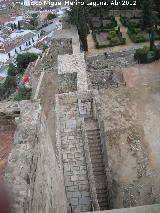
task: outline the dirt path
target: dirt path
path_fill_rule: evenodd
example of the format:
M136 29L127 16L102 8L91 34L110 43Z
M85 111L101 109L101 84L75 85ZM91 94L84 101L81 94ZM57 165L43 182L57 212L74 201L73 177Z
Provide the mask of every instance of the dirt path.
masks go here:
M122 33L123 38L126 38L126 44L130 46L134 46L135 45L131 40L128 35L127 30L128 29L124 26L122 24L120 20L120 17L115 17L116 20L118 25L120 28L120 30Z

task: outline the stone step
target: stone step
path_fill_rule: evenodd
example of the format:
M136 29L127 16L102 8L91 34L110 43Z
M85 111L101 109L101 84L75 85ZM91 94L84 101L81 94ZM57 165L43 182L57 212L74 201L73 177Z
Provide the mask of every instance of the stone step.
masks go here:
M99 155L103 156L102 149L97 147L96 149L91 147L89 147L89 148L90 153L97 154L101 154Z
M108 206L104 205L106 206L99 207L101 208L99 209L103 211L104 210L108 210L109 209Z
M100 138L96 138L90 139L92 138L89 139L88 137L88 143L94 144L93 143L98 145L101 144L101 139Z
M92 164L96 163L94 164L99 163L103 164L103 159L101 158L99 159L91 159Z
M99 175L101 178L101 176L105 176L105 171L104 170L102 171L97 171L93 170L93 174L94 176L98 176L99 179ZM104 179L105 181L105 178Z
M106 180L108 179L106 178L106 173L104 172L102 173L100 172L99 173L97 172L97 174L95 174L95 178L96 178L96 184L99 184L97 185L98 188L102 187L102 186L107 186L105 185L106 184ZM95 172L96 173L96 172Z
M94 134L96 135L88 135L87 134L88 140L101 139L100 135L98 134Z
M86 131L88 135L92 134L90 135L95 134L93 135L97 134L100 134L100 130L99 129L97 130L88 130Z
M88 137L89 136L93 136L100 135L100 132L94 132L96 131L92 132L87 132Z
M96 139L98 138L93 139L89 139L88 137L88 143L91 144L100 145L101 143L101 139L100 138Z
M100 129L98 128L95 129L87 130L87 133L94 132L100 132Z
M95 163L92 165L93 169L96 168L94 169L98 168L102 168L100 167L104 168L105 171L105 167L104 163Z
M95 171L101 171L105 172L105 166L103 165L98 166L100 167L94 167L94 165L92 166L93 170L93 171L97 172Z
M95 149L101 149L102 151L102 145L100 141L96 141L92 142L94 141L90 142L92 141L88 142L89 148L92 149L93 147L93 151Z
M89 148L90 154L93 155L97 155L95 156L100 155L102 158L103 154L102 156L102 150L100 149L94 150L91 148Z
M107 193L97 193L97 198L98 200L102 198L107 199Z
M92 160L93 162L97 160L102 160L102 161L99 161L103 163L103 161L102 157L100 156L102 155L98 155L92 156L94 155L91 156L90 154L91 158L91 162Z
M96 191L97 194L107 194L107 189L105 185L103 188L97 188Z
M102 197L100 198L99 196L98 203L106 203L107 206L107 197Z
M104 202L99 202L100 210L107 210L108 208L107 202L106 201Z

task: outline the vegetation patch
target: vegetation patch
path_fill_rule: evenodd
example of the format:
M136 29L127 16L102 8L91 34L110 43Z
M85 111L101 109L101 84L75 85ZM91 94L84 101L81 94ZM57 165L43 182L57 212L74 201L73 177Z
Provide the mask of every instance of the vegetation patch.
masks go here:
M31 53L26 53L22 54L18 54L16 60L16 66L15 66L11 63L8 68L8 75L4 81L0 84L0 100L3 100L7 98L12 94L15 92L16 92L16 97L14 98L18 101L19 100L26 100L30 99L32 90L31 87L30 83L29 79L30 80L29 76L25 76L24 75L28 67L29 63L34 61L39 57L35 54Z
M116 27L112 29L97 30L93 30L92 33L96 46L96 48L100 48L111 47L119 45L122 45L126 43L126 39L122 37L122 33L120 32L120 28L118 27Z
M108 29L114 29L112 28L117 27L117 20L116 22L115 17L111 16L112 17L103 18L105 19L99 18L90 18L89 23L91 29L94 30L100 30L102 31Z
M160 59L160 48L156 47L151 51L149 47L145 46L146 47L136 50L136 52L134 56L135 60L139 61L137 62L140 63L150 63L156 60Z
M127 31L130 38L134 43L138 43L145 42L150 40L148 30L145 28L144 30L142 17L129 17L121 16L120 18L121 22L124 26L128 28L128 31ZM155 40L160 40L160 34L159 23L159 19L157 19L156 24L156 26L154 30L154 36Z

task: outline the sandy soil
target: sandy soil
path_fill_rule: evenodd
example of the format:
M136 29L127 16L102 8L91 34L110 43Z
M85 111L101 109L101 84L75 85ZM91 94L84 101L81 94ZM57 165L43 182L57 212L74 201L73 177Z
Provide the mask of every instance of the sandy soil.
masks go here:
M7 164L9 154L11 150L12 143L14 135L14 132L0 132L0 176L4 174L5 168Z
M108 140L107 141L108 155L112 170L115 188L114 207L117 208L132 206L143 205L155 203L160 203L160 124L160 63L158 62L148 65L137 65L123 70L125 79L128 87L111 88L107 90L100 90L100 95L102 103L102 113L104 118L106 135Z

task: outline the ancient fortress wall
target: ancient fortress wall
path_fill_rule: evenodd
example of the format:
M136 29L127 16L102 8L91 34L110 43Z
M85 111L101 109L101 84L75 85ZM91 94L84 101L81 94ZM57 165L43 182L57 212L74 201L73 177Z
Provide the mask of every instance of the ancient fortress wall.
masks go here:
M20 212L33 212L35 213L44 212L48 213L53 211L58 213L61 212L66 213L66 206L64 188L64 182L61 168L56 161L55 152L53 148L53 140L51 140L50 134L48 130L47 123L45 116L41 112L41 108L38 101L23 101L18 104L18 108L20 111L20 116L17 120L17 128L15 133L13 146L12 151L9 157L8 165L5 174L6 180L9 184L11 191L13 202L13 212L17 213Z
M42 57L37 60L34 69L34 73L37 83L35 84L33 100L20 102L17 106L20 113L20 117L16 119L17 124L12 151L10 155L5 175L7 181L10 185L13 199L13 213L72 213L89 212L93 210L111 209L113 192L112 172L110 169L110 163L107 154L107 148L104 130L103 118L101 112L101 104L97 90L88 90L88 85L84 53L80 53L80 45L77 30L73 28L55 36L51 48L46 51ZM105 211L106 213L135 212L139 213L148 212L158 213L159 205L154 206L140 207L130 209ZM101 178L97 179L100 174Z

